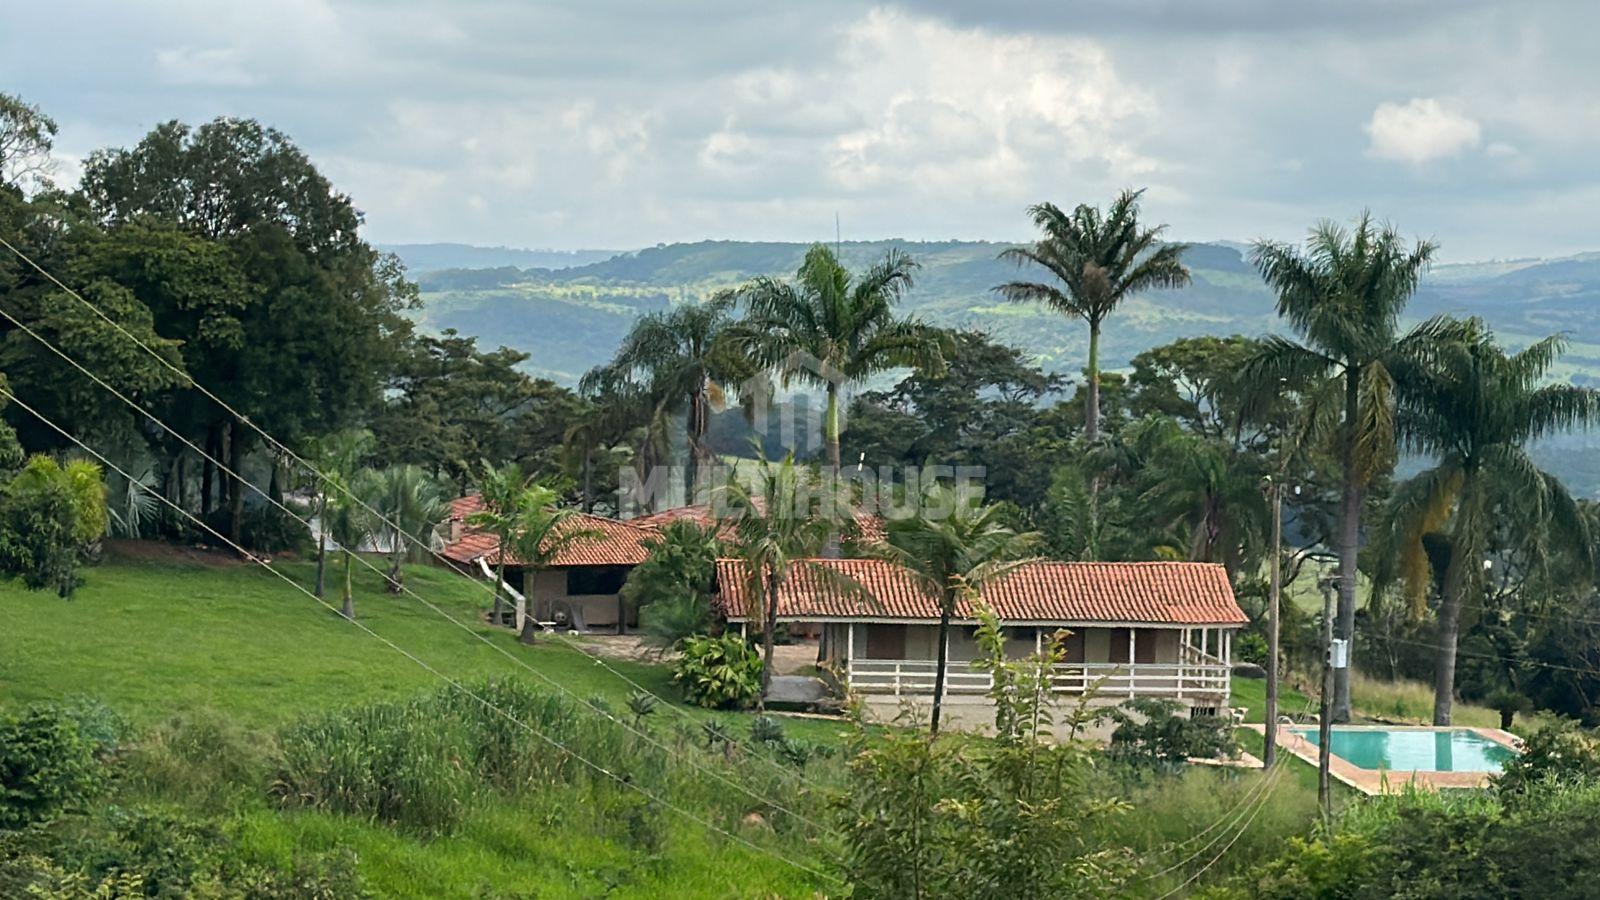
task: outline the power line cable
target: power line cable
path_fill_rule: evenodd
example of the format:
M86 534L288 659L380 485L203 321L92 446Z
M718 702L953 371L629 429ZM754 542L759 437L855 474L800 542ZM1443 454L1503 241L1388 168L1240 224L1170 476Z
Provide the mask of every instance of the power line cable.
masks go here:
M825 871L792 859L777 851L763 847L692 812L669 802L626 777L613 772L495 705L418 656L360 622L346 620L366 634L374 638L469 698L521 728L590 769L627 788L635 791L654 803L752 850L772 857L803 872L842 884L842 879ZM340 614L333 605L315 595L267 562L251 554L242 547L152 488L139 484L143 490L246 558L252 560L332 613ZM91 446L19 398L8 387L0 386L0 393L113 471L137 484L128 473Z
M252 483L228 466L205 451L153 413L142 407L0 306L0 315L60 357L102 388L167 432L232 478L308 528L311 522ZM585 698L508 651L401 582L397 586L405 593L517 665L589 709L670 755L676 755L673 750L653 736L616 716L590 699ZM678 757L701 771L766 805L824 833L833 834L833 829L756 792L683 753ZM369 570L387 579L387 575L358 554L347 550L351 557Z
M323 483L332 487L390 528L399 536L445 564L452 571L459 571L430 546L406 532L335 478L323 472L156 351L140 338L40 265L5 238L0 236L0 243L25 263L138 346L159 363L261 437L273 449L292 460ZM649 695L687 721L700 725L700 720L668 699L659 695L604 660L599 653L590 653L584 647L553 630L549 634L566 646L582 654L639 692ZM761 760L788 780L799 782L801 776L759 753L751 753L753 757ZM492 588L465 573L461 573L471 584L493 596L498 596L499 584ZM21 327L26 327L8 315L9 319ZM194 443L184 439L192 448Z

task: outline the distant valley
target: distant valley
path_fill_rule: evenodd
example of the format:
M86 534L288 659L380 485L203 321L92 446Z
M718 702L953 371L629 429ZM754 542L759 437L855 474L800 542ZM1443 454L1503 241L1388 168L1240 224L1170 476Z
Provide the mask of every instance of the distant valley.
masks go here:
M807 247L798 243L706 241L666 245L626 253L533 251L451 245L397 245L386 248L400 256L424 292L418 323L431 332L452 328L489 346L507 345L530 354L529 371L570 386L591 367L607 360L636 317L681 302L691 302L759 275L791 276ZM1516 346L1555 332L1565 332L1573 342L1555 375L1580 384L1600 384L1600 252L1566 257L1435 266L1408 310L1415 320L1442 313L1481 316L1509 346ZM1087 344L1083 327L1045 310L1005 303L992 292L993 285L1019 277L1016 267L995 258L1006 244L968 241L922 242L888 240L841 243L840 254L849 267L861 269L896 247L921 262L916 285L906 299L905 310L939 325L980 329L1031 354L1046 370L1074 373L1082 366ZM1271 296L1234 242L1193 244L1186 257L1195 283L1183 290L1150 294L1130 300L1109 320L1102 350L1107 367L1119 366L1144 349L1182 337L1204 334L1263 334L1281 329ZM1585 435L1569 437L1540 454L1585 495L1600 495L1600 443Z

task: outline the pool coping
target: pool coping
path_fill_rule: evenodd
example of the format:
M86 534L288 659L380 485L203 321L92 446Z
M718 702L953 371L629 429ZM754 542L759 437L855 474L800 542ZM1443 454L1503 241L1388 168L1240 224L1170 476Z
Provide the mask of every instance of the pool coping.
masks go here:
M1335 754L1329 757L1330 776L1366 795L1397 793L1409 786L1427 789L1480 789L1489 786L1493 773L1479 772L1439 772L1420 770L1379 770L1359 768ZM1341 730L1400 731L1434 732L1449 731L1467 731L1519 753L1522 748L1521 739L1502 729L1465 726L1335 725ZM1316 744L1295 734L1291 729L1309 727L1305 724L1280 724L1278 728L1278 746L1315 767L1320 764L1320 751ZM1265 735L1265 724L1250 724L1244 726Z

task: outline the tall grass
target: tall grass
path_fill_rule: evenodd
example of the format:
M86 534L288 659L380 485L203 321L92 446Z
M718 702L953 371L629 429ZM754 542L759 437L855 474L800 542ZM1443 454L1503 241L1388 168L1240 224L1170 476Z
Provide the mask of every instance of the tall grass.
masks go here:
M815 820L823 815L814 798L783 774L784 769L733 754L725 746L714 752L680 729L646 741L568 698L535 690L517 680L487 680L469 685L474 698L449 687L410 702L369 704L318 716L286 728L279 735L281 761L271 791L282 805L344 814L433 833L450 831L489 795L531 798L574 787L582 791L587 804L613 811L633 843L652 844L642 790L728 829L736 832L753 812L779 833L804 827L778 805ZM709 769L748 789L747 793L705 772Z
M1353 671L1351 685L1352 705L1363 715L1425 725L1432 721L1434 694L1432 686L1423 682L1406 680L1390 681ZM1498 711L1458 700L1452 708L1452 724L1463 726L1497 728L1501 725ZM1525 733L1538 730L1554 722L1557 718L1548 712L1519 713L1514 724L1515 731Z

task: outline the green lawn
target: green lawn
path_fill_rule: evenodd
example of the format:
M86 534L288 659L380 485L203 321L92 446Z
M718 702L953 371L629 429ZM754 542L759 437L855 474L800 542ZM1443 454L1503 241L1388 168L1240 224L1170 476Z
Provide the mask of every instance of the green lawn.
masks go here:
M411 698L439 689L437 678L261 568L231 560L136 546L112 550L102 564L86 570L84 585L71 601L0 582L6 628L0 635L0 707L79 696L101 700L146 733L183 713L230 721L261 747L274 729L308 713L377 700ZM560 787L484 802L451 834L427 836L333 813L279 810L257 785L219 807L203 786L147 795L131 782L110 799L115 803L174 802L205 815L215 814L245 855L287 861L299 853L348 848L358 854L362 875L379 896L445 897L732 896L808 896L827 884L664 810L659 812L665 832L661 850L645 858L627 847L627 836L583 788ZM357 568L357 620L456 679L513 674L540 690L553 690L521 667L408 596L388 594L378 574ZM418 566L407 569L407 585L582 699L600 698L619 714L635 689L576 649L548 636L532 647L519 646L509 632L481 624L490 597L478 585L444 569ZM607 659L613 666L695 720L722 717L735 738L748 733L752 714L703 711L680 704L664 667ZM759 829L744 836L817 867L827 858L801 834L774 835ZM837 744L846 729L838 722L792 719L784 724L790 737ZM680 727L677 714L658 709L648 727L663 739ZM802 780L832 783L838 757L814 762ZM279 568L308 587L315 571L310 563L288 562ZM784 789L780 802L800 805L794 789ZM728 770L742 784L738 766L758 764L748 757ZM741 830L737 815L721 826Z
M0 582L0 601L8 624L0 640L0 705L86 694L103 701L139 724L149 724L175 713L212 708L250 727L272 727L308 711L378 699L410 697L439 685L437 678L261 568L218 557L208 563L139 560L113 550L106 562L85 572L84 585L70 602ZM583 699L603 698L617 711L635 689L575 647L582 639L544 637L534 647L522 647L508 630L490 628L479 618L491 600L482 586L448 570L427 566L408 567L407 586L471 628L470 634L406 595L387 594L380 576L359 566L355 575L357 620L453 679L515 674L541 687L544 683L473 635L484 636ZM607 658L607 664L694 717L725 717L746 728L749 714L707 712L680 704L666 668ZM832 722L794 719L786 727L809 740L836 740L842 726ZM308 562L274 563L302 585L311 586L315 568ZM330 571L329 600L337 606L337 580ZM678 716L664 710L656 714L662 721Z

